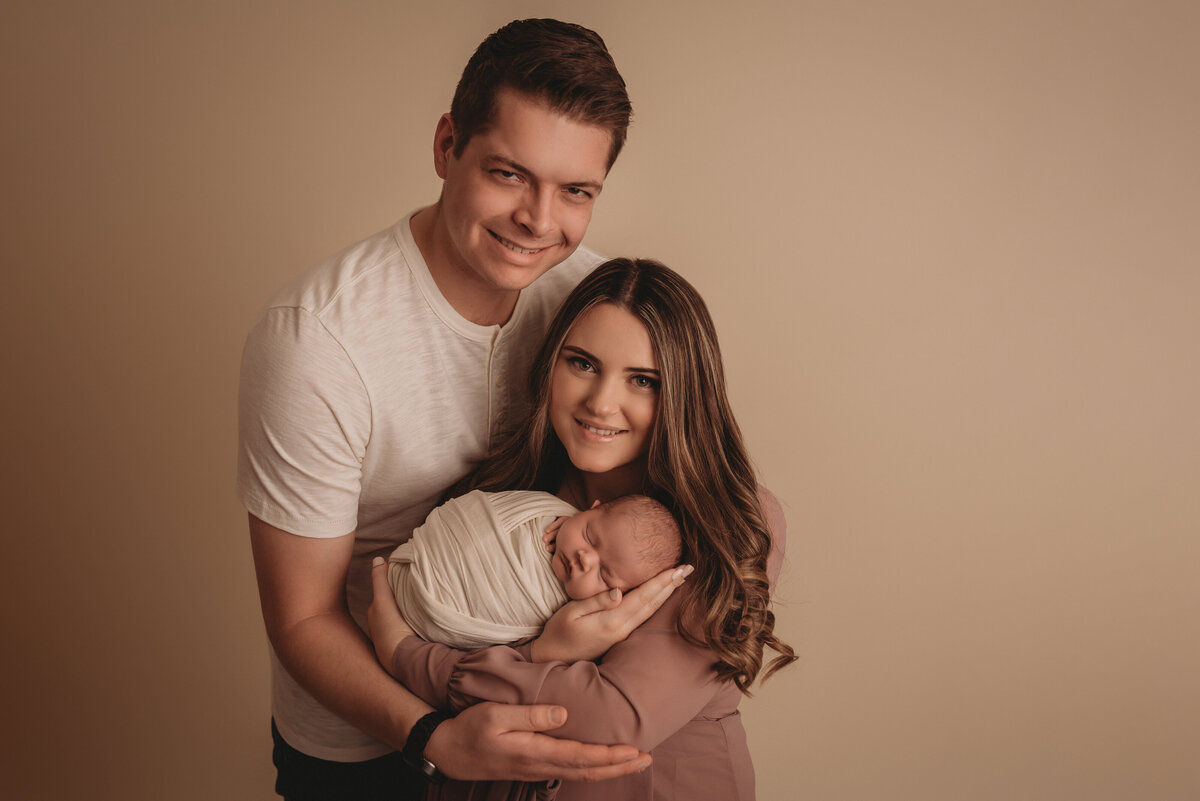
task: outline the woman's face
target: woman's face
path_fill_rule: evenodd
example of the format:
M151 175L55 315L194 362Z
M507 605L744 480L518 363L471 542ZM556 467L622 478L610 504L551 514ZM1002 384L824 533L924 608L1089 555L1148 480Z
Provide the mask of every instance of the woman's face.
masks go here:
M578 319L570 331L552 369L549 408L550 420L572 463L579 470L590 473L603 473L637 463L644 471L644 462L656 418L660 376L655 352L645 325L629 312L608 302L591 308Z

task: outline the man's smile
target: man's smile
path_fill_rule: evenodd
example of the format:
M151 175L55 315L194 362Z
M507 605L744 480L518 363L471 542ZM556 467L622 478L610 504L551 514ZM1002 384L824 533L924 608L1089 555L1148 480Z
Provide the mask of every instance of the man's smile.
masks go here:
M545 248L536 248L532 249L524 248L500 236L489 229L486 229L491 236L504 246L516 252L523 254L534 254L539 252Z

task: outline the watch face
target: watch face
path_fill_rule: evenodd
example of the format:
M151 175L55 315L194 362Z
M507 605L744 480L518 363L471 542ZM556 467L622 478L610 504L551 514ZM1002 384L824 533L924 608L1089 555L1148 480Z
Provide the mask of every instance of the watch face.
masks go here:
M420 769L428 781L436 784L440 784L446 781L447 777L431 762L423 757L421 761Z

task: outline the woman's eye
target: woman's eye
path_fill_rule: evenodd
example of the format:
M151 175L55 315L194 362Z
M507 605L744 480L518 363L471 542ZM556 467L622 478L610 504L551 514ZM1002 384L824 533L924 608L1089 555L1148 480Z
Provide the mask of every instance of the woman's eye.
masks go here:
M567 358L568 364L584 372L594 372L594 367L590 361L581 357L575 356Z
M657 389L659 382L658 380L648 376L642 375L635 375L632 379L634 386L641 389Z

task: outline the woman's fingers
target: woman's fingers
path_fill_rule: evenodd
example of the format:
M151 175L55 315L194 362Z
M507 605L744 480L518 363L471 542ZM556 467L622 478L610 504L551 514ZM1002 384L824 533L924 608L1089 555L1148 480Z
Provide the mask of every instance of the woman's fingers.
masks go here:
M618 642L623 641L635 629L656 612L692 571L691 565L666 570L624 595L615 589L582 600L570 602L555 613L547 623L542 633L531 645L534 662L588 660L597 658Z
M620 627L624 634L622 639L652 616L667 600L694 570L693 566L685 565L666 570L626 593L619 606L608 614L619 622Z
M373 591L376 597L383 593L390 593L387 575L387 562L381 557L378 556L373 559L371 571L371 576Z
M555 542L559 528L561 527L564 521L569 518L563 516L558 517L546 527L542 536L542 540L547 546L551 546Z
M577 618L616 608L620 605L623 596L620 590L615 588L584 599L570 602L571 616Z
M396 645L405 638L414 634L404 617L398 605L388 579L388 563L380 557L375 557L372 562L371 577L373 592L373 599L367 610L368 632L375 648L378 659L385 668L389 668Z

